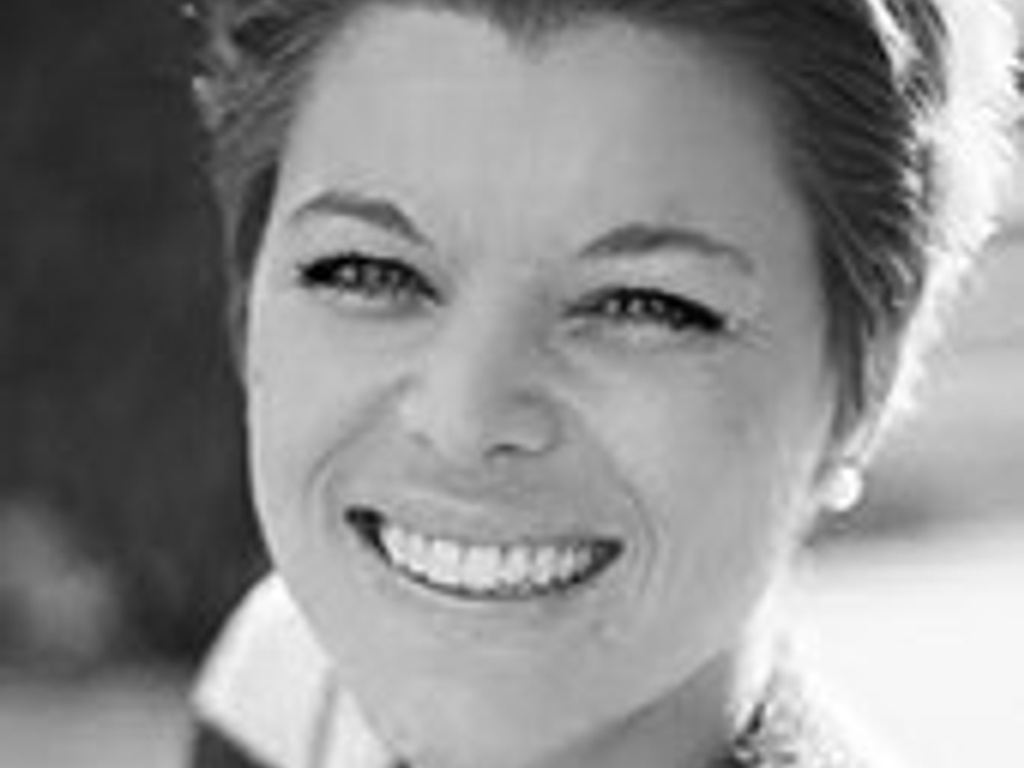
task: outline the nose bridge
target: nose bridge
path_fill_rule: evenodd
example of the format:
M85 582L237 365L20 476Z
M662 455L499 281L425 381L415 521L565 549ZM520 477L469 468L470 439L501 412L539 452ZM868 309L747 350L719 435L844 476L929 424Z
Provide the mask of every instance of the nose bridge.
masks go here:
M538 454L551 446L558 433L555 410L545 391L541 343L537 329L536 314L522 304L485 296L466 306L453 308L428 347L420 351L402 409L407 429L450 459L471 462L501 453Z

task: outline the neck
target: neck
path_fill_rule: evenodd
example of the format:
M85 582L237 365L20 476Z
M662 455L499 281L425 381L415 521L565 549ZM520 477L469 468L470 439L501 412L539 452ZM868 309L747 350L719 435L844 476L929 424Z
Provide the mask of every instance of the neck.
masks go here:
M750 719L767 686L772 666L773 646L765 640L748 641L713 658L688 680L659 699L584 742L575 744L533 768L705 768L718 764L739 732Z

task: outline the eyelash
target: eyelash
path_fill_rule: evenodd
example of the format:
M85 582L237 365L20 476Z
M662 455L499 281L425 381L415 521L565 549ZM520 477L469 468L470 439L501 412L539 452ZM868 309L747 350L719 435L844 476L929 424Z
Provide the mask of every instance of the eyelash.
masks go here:
M695 332L711 336L723 333L727 326L726 318L720 313L700 303L658 289L619 287L606 290L587 300L572 313L600 314L602 309L619 322L661 327L670 333L678 334Z
M332 256L315 259L299 268L303 286L314 289L327 289L344 294L357 294L368 302L379 301L382 295L387 302L393 302L403 306L411 306L422 300L435 301L439 299L437 291L418 273L397 261L371 256L357 252L347 252Z
M414 310L423 302L439 302L441 297L437 290L415 270L398 261L352 251L312 260L299 268L301 283L307 288L333 291L369 305L379 304L384 309ZM571 313L574 318L587 318L603 315L616 324L633 325L663 329L668 334L696 333L711 337L726 333L729 328L728 318L723 314L701 303L659 289L621 286L604 290L576 305Z

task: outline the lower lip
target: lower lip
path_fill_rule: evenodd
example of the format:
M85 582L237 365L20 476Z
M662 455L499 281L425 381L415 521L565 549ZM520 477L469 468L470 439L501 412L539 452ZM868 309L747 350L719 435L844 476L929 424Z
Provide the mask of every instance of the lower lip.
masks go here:
M380 540L380 532L384 524L382 515L372 510L353 508L346 515L346 520L362 544L387 571L407 585L435 596L467 604L491 604L532 603L562 599L590 589L606 577L622 553L621 543L612 541L602 541L598 548L601 553L593 565L576 576L559 583L540 588L481 591L433 581L394 562Z

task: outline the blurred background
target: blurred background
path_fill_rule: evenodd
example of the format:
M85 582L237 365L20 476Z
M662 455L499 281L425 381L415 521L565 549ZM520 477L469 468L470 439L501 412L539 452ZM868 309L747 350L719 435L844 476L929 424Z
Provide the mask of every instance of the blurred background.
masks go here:
M227 610L266 566L245 497L239 405L223 332L215 216L199 170L199 130L187 100L187 41L170 2L161 0L4 0L0 8L0 527L0 767L181 765L188 679ZM938 768L981 764L1024 765L1024 750L1016 736L1024 726L1024 305L1024 183L980 272L965 297L950 340L937 354L917 417L893 435L870 479L868 502L858 514L831 522L815 541L789 599L802 628L799 638L827 680L909 763Z

